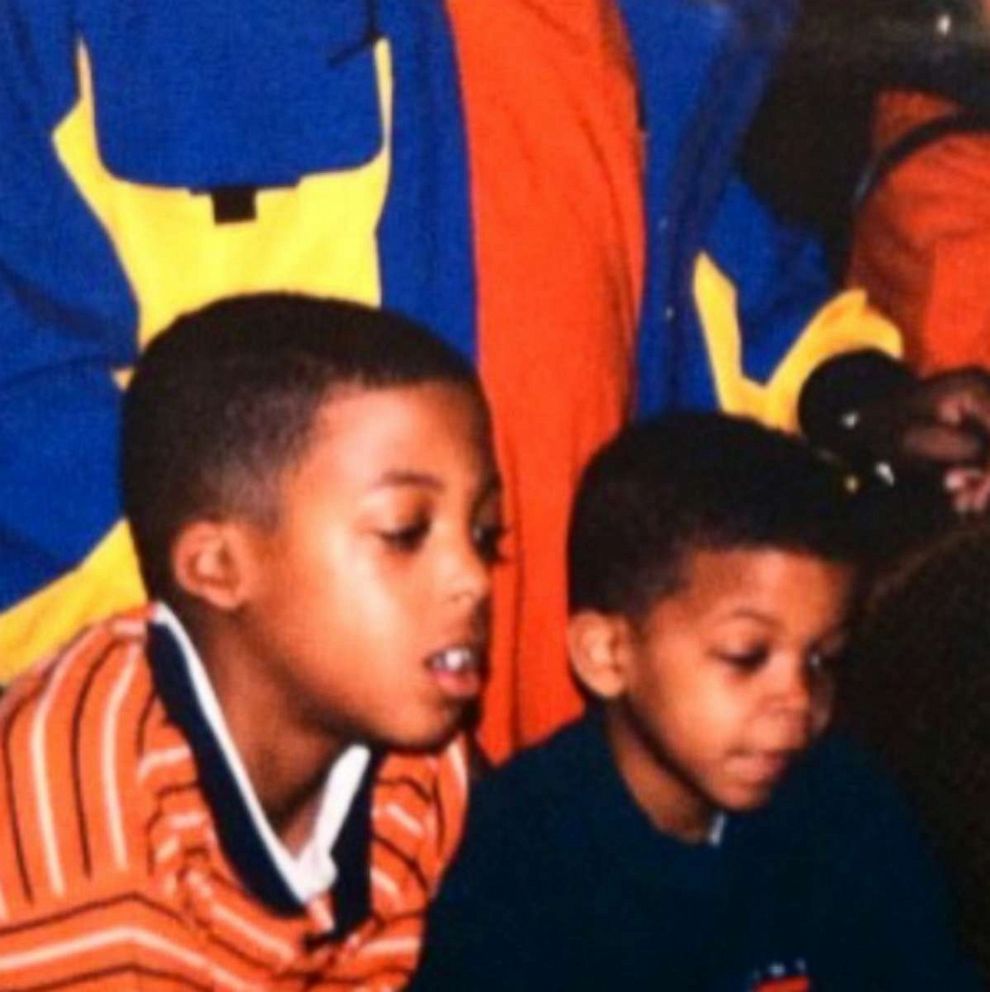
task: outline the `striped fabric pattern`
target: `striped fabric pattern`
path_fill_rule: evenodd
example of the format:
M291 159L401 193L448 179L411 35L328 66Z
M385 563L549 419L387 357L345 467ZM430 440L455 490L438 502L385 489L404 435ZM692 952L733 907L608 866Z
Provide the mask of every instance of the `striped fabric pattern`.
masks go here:
M425 908L458 841L464 813L467 783L464 743L458 740L437 756L389 755L379 766L371 797L370 914L339 941L326 938L335 921L332 896L321 896L294 913L276 912L257 899L237 874L218 842L215 823L231 811L210 809L201 790L191 750L157 696L146 654L148 611L136 611L89 628L52 659L32 669L11 687L0 706L0 987L8 992L61 988L115 990L367 989L371 992L402 987L418 961Z

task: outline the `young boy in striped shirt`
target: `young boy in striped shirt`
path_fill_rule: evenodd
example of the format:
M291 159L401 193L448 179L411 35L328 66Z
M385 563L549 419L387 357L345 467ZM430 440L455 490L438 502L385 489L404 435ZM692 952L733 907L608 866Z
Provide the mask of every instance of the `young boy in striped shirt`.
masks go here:
M125 503L152 604L85 630L54 658L35 667L10 688L0 710L0 989L392 989L404 986L417 960L424 911L460 833L467 784L461 722L480 689L488 626L490 569L501 533L499 492L485 403L472 367L420 328L382 312L301 297L259 296L223 301L179 320L147 350L125 395L122 470Z

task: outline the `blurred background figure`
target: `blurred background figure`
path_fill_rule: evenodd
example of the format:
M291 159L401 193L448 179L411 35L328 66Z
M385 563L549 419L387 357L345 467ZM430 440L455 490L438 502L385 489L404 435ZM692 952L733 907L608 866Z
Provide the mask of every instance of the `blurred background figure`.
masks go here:
M875 1L872 16L884 45L880 50L870 158L856 193L857 214L849 270L851 282L867 287L873 301L903 328L908 359L921 371L935 371L971 362L990 367L990 301L986 292L986 273L990 255L990 36L987 25L987 4L978 0L889 0L883 5Z
M908 544L883 567L862 631L849 662L839 708L840 722L885 762L911 802L945 868L956 905L961 936L990 986L990 650L990 529L985 525L948 532L942 538Z

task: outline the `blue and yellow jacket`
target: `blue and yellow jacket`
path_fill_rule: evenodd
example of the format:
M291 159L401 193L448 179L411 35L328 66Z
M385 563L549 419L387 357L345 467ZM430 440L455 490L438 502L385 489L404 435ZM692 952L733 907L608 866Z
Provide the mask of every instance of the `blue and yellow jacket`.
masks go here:
M106 0L8 0L0 15L0 674L10 674L90 620L142 596L126 529L119 521L116 467L120 389L144 342L178 314L229 293L275 289L341 296L396 309L426 323L481 364L494 406L516 544L505 602L549 603L538 618L506 621L495 650L505 652L504 717L504 739L530 739L574 710L560 652L564 599L561 554L570 484L588 452L633 409L718 405L790 426L797 392L810 369L831 354L868 345L896 352L897 338L856 293L831 298L818 248L805 232L779 223L734 171L736 152L794 15L794 0L327 0L173 0L168 4ZM532 374L546 352L571 359L577 334L618 341L605 372L594 348L568 374L557 367ZM579 238L602 240L620 272L559 272ZM579 193L574 182L577 147L591 175L606 138L622 150L623 168ZM485 274L553 237L531 277L500 283ZM615 287L592 328L576 331L568 315L583 293L601 300ZM611 83L636 91L628 119L594 103ZM589 198L622 216L613 235L586 223ZM529 443L536 423L552 435L556 470ZM538 59L547 86L532 100L518 81ZM573 232L547 230L561 214L576 218ZM527 399L523 408L511 394L513 382ZM539 665L561 671L541 682ZM590 414L595 389L608 395ZM529 134L548 136L543 152Z

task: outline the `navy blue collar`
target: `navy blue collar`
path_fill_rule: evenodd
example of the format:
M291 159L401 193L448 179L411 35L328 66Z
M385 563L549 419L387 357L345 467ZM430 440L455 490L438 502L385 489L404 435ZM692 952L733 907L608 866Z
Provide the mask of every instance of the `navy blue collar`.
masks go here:
M220 844L245 887L263 904L280 915L295 915L304 908L287 884L264 841L257 832L243 796L221 746L212 731L190 677L180 645L169 629L161 624L150 623L148 655L155 687L170 719L180 728L192 751L199 777L199 784L210 807ZM370 883L371 794L374 777L374 764L364 777L349 814L332 850L339 871L334 888L334 929L327 937L334 940L346 936L371 913Z
M605 735L604 721L600 712L593 708L584 717L565 732L570 734L567 778L576 780L583 785L579 792L594 843L609 851L620 843L629 856L623 859L633 875L635 884L672 886L689 890L718 890L723 886L726 867L725 842L715 845L707 843L688 844L658 830L637 805L615 766ZM724 841L729 841L733 823L730 819L726 828Z

